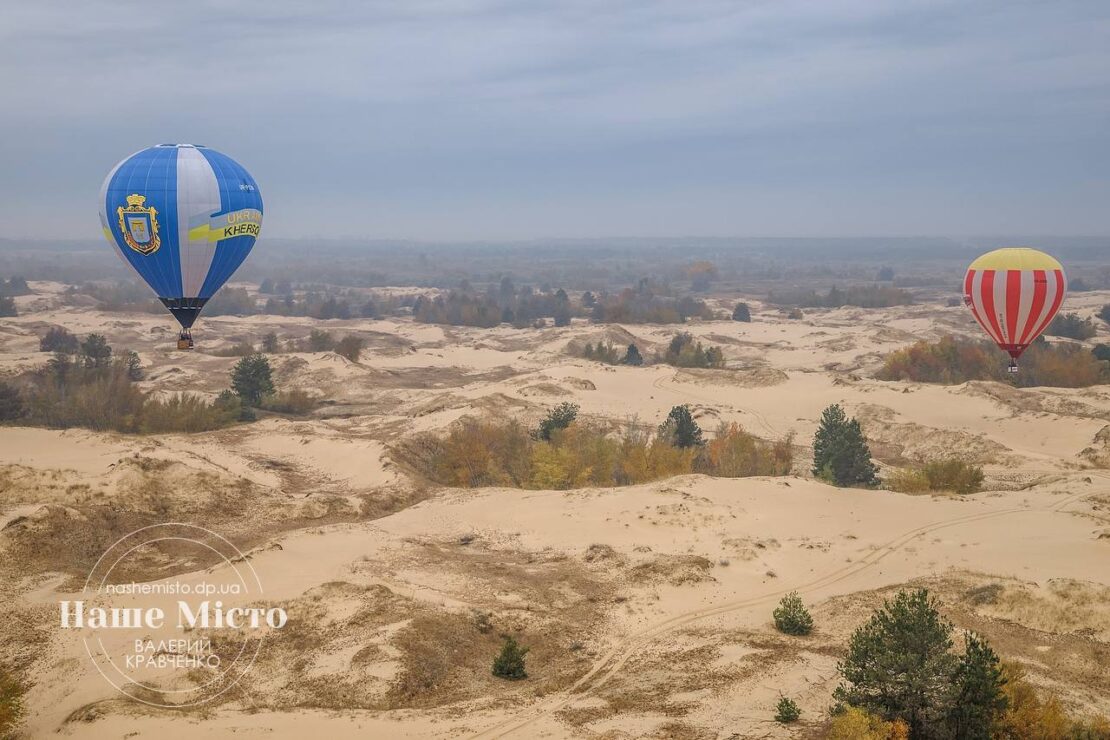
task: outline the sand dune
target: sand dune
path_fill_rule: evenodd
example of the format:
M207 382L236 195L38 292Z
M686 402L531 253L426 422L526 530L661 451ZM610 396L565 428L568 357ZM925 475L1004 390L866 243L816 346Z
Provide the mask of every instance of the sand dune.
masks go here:
M568 353L587 341L637 342L646 355L667 344L676 327L574 325L542 330L443 328L399 320L323 321L331 331L366 332L370 349L355 363L332 353L291 353L273 358L279 384L304 388L327 402L309 418L277 417L208 434L139 436L7 427L0 429L0 550L5 551L1 637L34 679L27 696L29 735L79 737L397 737L798 737L769 719L780 693L794 696L808 718L818 717L829 704L837 659L850 631L896 586L924 584L940 596L948 618L988 635L1004 655L1026 661L1035 680L1056 690L1073 711L1110 713L1110 690L1098 668L1110 631L1110 479L1104 467L1110 396L1106 389L1014 389L990 382L940 386L873 380L882 353L957 326L975 330L959 310L924 304L907 309L808 311L804 321L788 320L754 302L756 322L696 321L683 328L725 349L726 370L692 371L656 364L640 368L604 366ZM125 700L97 674L78 634L52 629L58 600L74 592L113 528L154 510L204 523L243 544L268 600L288 607L291 628L272 632L240 686L199 710L164 710ZM443 430L466 414L494 412L530 423L561 401L573 401L589 419L656 425L674 404L689 403L703 428L734 421L765 439L793 435L801 457L793 477L717 479L694 475L623 488L549 491L439 489L416 480L391 458L390 447L415 433ZM203 322L198 353L177 353L162 317L59 308L44 285L20 318L0 320L0 372L13 373L43 362L34 333L47 325L105 332L112 344L141 352L149 391L218 393L235 359L205 355L205 348L274 330L307 332L311 319L219 317ZM985 467L986 491L964 497L837 489L809 478L804 456L822 408L835 401L860 418L884 468L954 452ZM813 607L817 633L800 641L775 632L769 614L780 597L794 589ZM489 676L489 660L504 630L531 646L528 681L507 684ZM234 578L234 568L212 561L160 562L150 578L219 583ZM1080 308L1087 311L1110 296L1084 293Z

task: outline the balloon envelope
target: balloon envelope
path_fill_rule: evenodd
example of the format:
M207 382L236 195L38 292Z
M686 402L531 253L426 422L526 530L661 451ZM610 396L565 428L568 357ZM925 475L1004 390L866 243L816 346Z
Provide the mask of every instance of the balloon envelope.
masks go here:
M190 327L209 298L232 276L251 250L260 232L263 204L256 181L241 165L222 153L206 147L187 144L163 144L137 152L115 166L104 181L100 196L100 219L105 236L119 255L154 291L185 329Z
M1016 360L1047 327L1059 309L1066 292L1066 279L1061 263L1043 252L1027 248L1003 248L982 255L970 265L964 280L965 301L975 318L995 343Z

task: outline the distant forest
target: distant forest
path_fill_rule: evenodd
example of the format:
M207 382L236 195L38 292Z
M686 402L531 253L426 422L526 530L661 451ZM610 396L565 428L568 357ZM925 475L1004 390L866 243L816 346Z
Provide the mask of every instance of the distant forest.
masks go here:
M1065 262L1073 289L1110 287L1110 271L1104 256L1110 252L1110 238L1079 238L1011 237L960 242L939 238L781 239L627 239L544 241L497 244L446 244L382 241L283 240L266 238L266 233L234 279L259 284L265 279L348 287L418 286L453 290L465 280L481 291L508 276L517 285L547 286L578 291L616 291L637 285L643 278L689 291L742 287L761 293L798 287L827 290L884 278L898 287L951 287L978 253L1004 245L1027 244L1047 250ZM0 275L71 283L131 279L131 275L102 240L63 242L29 242L0 239ZM709 263L714 267L707 275L698 264Z
M419 322L485 327L506 324L520 327L567 324L576 318L602 323L682 323L693 318L714 318L706 298L751 295L783 308L883 307L913 303L915 296L954 303L960 298L960 281L968 263L983 251L1004 244L1031 242L1058 255L1068 269L1070 290L1110 289L1110 268L1105 261L1109 239L997 239L963 243L945 239L631 239L552 241L506 244L454 244L262 240L233 279L206 307L206 316L264 314L339 319L411 315ZM51 280L67 284L66 299L76 305L96 305L105 309L159 313L164 309L102 243L26 243L0 239L0 276L14 282L0 284L0 293L22 294L25 280Z

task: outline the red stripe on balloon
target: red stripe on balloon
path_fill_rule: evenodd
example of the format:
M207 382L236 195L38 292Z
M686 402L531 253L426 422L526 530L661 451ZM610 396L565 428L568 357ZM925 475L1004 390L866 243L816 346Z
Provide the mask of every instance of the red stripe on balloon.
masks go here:
M984 270L981 283L980 292L987 319L993 329L992 333L996 340L1000 345L1004 343L1004 336L1002 332L995 306L994 295L994 285L996 274L996 270Z
M965 295L965 302L975 319L986 332L990 335L990 329L977 309L972 292L974 288L974 280L977 272L969 269L965 277L964 289Z
M1063 299L1065 291L1063 274L1061 270L1054 270L1055 280L1055 292L1051 298L1052 302L1051 307L1044 319L1029 338L1030 343L1045 330L1059 309Z
M1018 344L1018 330L1017 323L1021 300L1021 270L1008 270L1004 273L1006 277L1005 304L1005 317L1007 328L1007 336L1012 344Z
M1046 300L1047 288L1047 279L1044 270L1034 270L1033 275L1033 293L1030 310L1018 342L1022 351L1035 337L1033 331L1041 315Z

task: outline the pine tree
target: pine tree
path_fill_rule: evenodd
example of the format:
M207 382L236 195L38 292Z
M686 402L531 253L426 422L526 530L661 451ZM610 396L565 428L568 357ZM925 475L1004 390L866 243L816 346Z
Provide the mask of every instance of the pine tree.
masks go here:
M91 334L81 343L80 350L86 368L100 368L107 367L111 359L112 349L103 335Z
M855 418L849 420L839 404L833 404L824 410L813 444L814 457L813 474L837 486L854 486L873 487L878 485L877 468L871 461L871 453L858 422Z
M953 675L951 707L948 720L953 737L969 740L990 740L999 718L1009 704L1003 689L1005 683L999 659L988 643L972 632L965 635L965 651Z
M270 354L278 353L279 349L279 340L275 332L268 332L262 339L261 345L263 352Z
M263 355L256 354L241 358L233 369L231 374L232 388L239 397L244 407L259 407L266 396L273 394L275 390L272 380L272 370L269 362Z
M621 363L625 365L638 366L642 366L644 363L643 357L635 344L630 344L624 357L622 358Z
M564 402L550 410L545 418L540 422L539 426L532 434L534 439L546 441L550 441L552 434L559 430L565 429L571 425L576 418L579 408L577 404Z
M808 635L813 629L813 620L797 592L790 592L780 602L779 607L774 610L773 617L777 629L784 633L797 636Z
M750 309L747 303L741 302L736 304L732 316L733 320L741 322L751 322L752 318L751 319Z
M801 712L796 703L792 700L785 697L781 697L776 707L776 711L775 720L780 723L787 724L796 721L800 718Z
M660 426L658 432L660 437L667 440L675 447L682 448L700 447L704 445L704 441L702 431L692 416L688 405L681 405L672 408L667 418Z
M500 654L493 660L492 675L509 680L520 680L528 677L525 668L525 657L530 648L519 646L514 638L506 635Z
M888 720L902 718L910 725L912 737L931 737L939 733L946 721L951 693L951 683L958 660L950 653L952 625L941 617L927 591L923 589L914 591L901 591L874 613L869 621L855 631L850 640L847 657L837 667L844 680L834 692L834 700L870 711Z
M134 382L142 380L144 376L141 359L139 355L133 351L127 351L124 360L126 366L128 379Z

